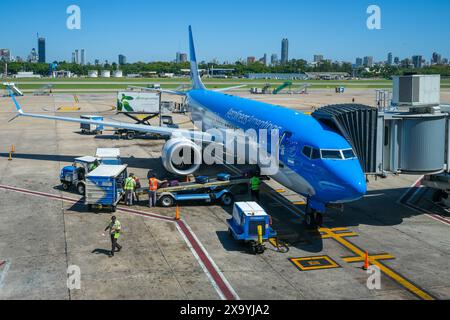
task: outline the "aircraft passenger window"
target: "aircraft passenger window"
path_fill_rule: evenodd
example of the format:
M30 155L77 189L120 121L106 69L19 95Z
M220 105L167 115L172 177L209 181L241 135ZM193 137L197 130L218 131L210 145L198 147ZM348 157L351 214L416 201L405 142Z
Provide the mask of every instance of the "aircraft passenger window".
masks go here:
M320 159L320 150L315 148L312 151L312 153L311 158L315 160L316 159Z
M305 146L302 151L302 152L307 158L311 158L311 156L312 148L308 146Z
M344 156L345 159L349 159L357 157L355 155L355 154L352 149L347 149L349 150L343 150L342 152Z
M321 154L323 159L337 159L341 160L342 159L341 152L338 150L321 150Z

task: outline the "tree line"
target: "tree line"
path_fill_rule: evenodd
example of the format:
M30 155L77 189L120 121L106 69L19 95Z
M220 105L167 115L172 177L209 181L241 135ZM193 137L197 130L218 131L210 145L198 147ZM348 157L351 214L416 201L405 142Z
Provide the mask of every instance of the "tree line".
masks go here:
M354 72L357 76L365 78L371 78L375 77L388 79L395 75L400 75L411 72L423 74L440 74L441 76L450 77L450 66L446 65L437 65L429 66L418 69L409 68L405 66L398 66L376 65L368 69L361 67L355 70L350 63L339 63L327 61L323 61L317 65L311 66L303 59L292 59L288 64L269 66L259 62L248 64L240 62L225 65L209 63L200 63L198 68L207 70L213 68L235 69L229 74L233 76L243 76L249 73L291 73L314 72L346 72L350 74ZM155 72L156 74L169 73L180 74L182 69L189 69L189 63L161 62L155 62L147 63L141 62L131 63L119 66L115 63L100 65L83 65L64 62L53 62L57 65L56 70L64 70L69 71L80 76L87 76L90 70L96 70L100 71L105 70L114 71L120 69L125 74L136 74L150 72ZM51 64L45 63L12 62L8 64L8 74L15 74L22 71L32 72L44 76L49 76L51 69ZM4 73L5 65L3 62L0 66L0 73Z

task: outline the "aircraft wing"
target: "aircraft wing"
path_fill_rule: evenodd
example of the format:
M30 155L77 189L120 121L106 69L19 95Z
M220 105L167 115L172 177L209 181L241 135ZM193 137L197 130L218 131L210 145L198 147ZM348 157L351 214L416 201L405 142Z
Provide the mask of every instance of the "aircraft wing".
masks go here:
M234 86L232 87L217 89L211 91L220 92L224 92L229 91L235 89L237 89L248 86L246 85L241 85L237 86Z
M175 90L161 89L150 88L135 86L129 86L129 88L133 88L142 90L147 91L154 91L162 93L178 95L183 96L187 95L186 94L185 92Z
M51 120L61 121L84 124L97 125L101 125L112 128L132 130L139 132L157 134L168 137L184 137L184 138L200 142L206 142L206 143L214 141L214 139L211 135L204 132L173 128L155 126L151 126L139 124L133 124L124 122L91 120L78 118L54 116L50 115L28 113L24 112L11 91L10 90L10 95L14 103L18 113L18 116L28 117Z

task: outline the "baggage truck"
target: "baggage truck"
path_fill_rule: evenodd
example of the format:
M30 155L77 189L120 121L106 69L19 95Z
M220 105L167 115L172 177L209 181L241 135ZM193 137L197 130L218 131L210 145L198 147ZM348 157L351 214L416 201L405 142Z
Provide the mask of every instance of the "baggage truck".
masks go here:
M101 209L104 207L110 208L112 212L116 212L117 205L123 197L125 193L124 188L124 183L127 176L127 165L106 165L102 164L96 169L89 173L86 177L86 191L85 202L90 212L94 209Z

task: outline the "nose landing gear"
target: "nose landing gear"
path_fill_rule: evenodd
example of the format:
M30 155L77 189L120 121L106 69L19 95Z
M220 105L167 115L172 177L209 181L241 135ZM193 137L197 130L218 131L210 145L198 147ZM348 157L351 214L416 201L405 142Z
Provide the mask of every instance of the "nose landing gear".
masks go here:
M308 203L306 209L305 220L304 220L307 227L312 229L314 228L321 227L323 223L323 214L311 208Z

